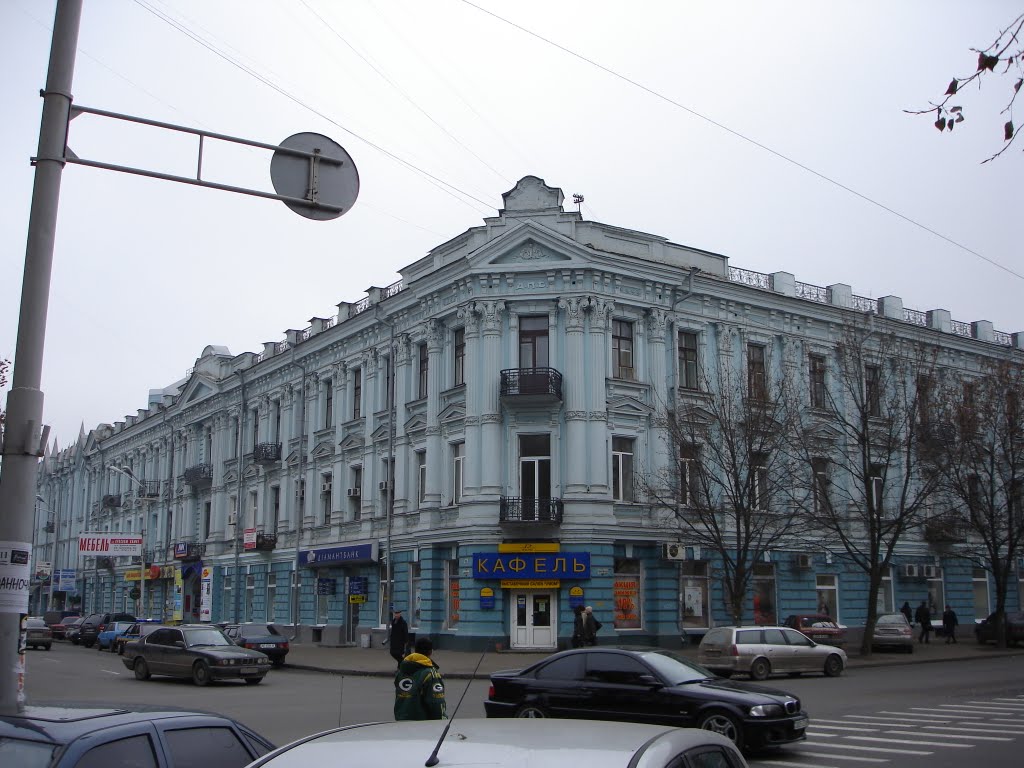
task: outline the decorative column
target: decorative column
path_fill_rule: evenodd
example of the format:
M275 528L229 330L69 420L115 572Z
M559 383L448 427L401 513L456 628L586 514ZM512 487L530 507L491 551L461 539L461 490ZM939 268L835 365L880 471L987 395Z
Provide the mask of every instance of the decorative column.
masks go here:
M483 363L482 367L485 377L481 414L481 430L482 450L475 456L469 454L467 445L467 460L471 462L479 460L481 464L480 495L500 496L502 492L501 446L502 442L498 376L501 369L501 336L506 306L504 301L476 301L475 310L481 316L483 337L482 341Z
M668 378L666 362L666 335L668 316L664 310L653 308L648 311L646 327L648 346L648 375L651 383L653 396L653 422L650 432L649 450L651 458L651 476L657 482L669 475L664 471L669 467L668 451L669 447L666 410L669 406L668 391Z
M604 298L594 298L591 303L590 324L590 336L588 369L592 372L587 381L587 404L590 410L589 415L587 448L585 461L588 468L590 492L604 494L609 492L608 455L607 377L610 371L609 338L614 302Z
M314 524L317 513L314 500L319 497L319 485L317 481L316 466L310 459L315 444L315 425L316 403L318 395L318 374L311 374L313 385L307 387L304 380L299 387L303 400L302 420L304 425L305 440L300 449L305 457L305 492L303 496L303 519L305 527L309 527Z
M426 427L427 442L426 455L426 485L422 507L427 508L438 508L441 504L441 491L443 479L444 448L440 432L439 419L442 383L442 356L444 325L436 320L429 320L426 327L426 337L428 356L428 373ZM463 314L460 308L459 315Z
M563 378L563 395L565 399L566 441L566 458L561 479L565 496L586 493L587 477L586 444L587 438L587 380L584 349L584 329L585 311L590 307L590 297L583 296L561 299L557 305L565 313L566 331Z
M332 522L343 522L347 501L346 492L348 479L343 455L339 448L342 437L341 423L345 420L345 393L347 389L348 369L344 362L331 365L331 374L333 390L333 433L332 441L335 453L332 468L332 481L333 485L332 502Z
M411 398L411 384L418 375L413 363L414 358L411 354L412 344L408 334L403 334L396 339L395 350L395 407L393 416L394 420L394 476L395 512L407 511L416 506L410 498L408 441L405 434L405 405ZM430 324L434 321L428 321L428 334Z

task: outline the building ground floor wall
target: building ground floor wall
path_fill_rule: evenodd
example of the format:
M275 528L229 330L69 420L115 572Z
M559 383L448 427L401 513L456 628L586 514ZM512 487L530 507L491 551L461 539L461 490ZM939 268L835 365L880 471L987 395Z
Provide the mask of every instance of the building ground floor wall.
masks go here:
M698 640L710 627L731 623L718 556L684 544L670 548L659 542L586 543L521 542L484 546L457 542L393 547L390 584L380 542L366 542L286 552L248 554L152 568L141 595L138 568L82 572L76 585L83 612L121 610L167 622L269 622L297 640L334 645L379 646L386 635L391 606L401 608L413 634L428 634L439 648L559 649L570 646L574 607L591 606L601 625L598 643L675 647ZM794 613L826 613L858 635L867 618L867 576L842 557L775 551L755 566L744 607L743 624L773 624ZM995 608L995 587L988 575L960 557L898 556L881 586L876 605L880 612L896 612L905 602L915 609L924 601L937 627L946 604L957 612L962 632ZM1008 591L1007 610L1021 609L1024 580L1017 576Z

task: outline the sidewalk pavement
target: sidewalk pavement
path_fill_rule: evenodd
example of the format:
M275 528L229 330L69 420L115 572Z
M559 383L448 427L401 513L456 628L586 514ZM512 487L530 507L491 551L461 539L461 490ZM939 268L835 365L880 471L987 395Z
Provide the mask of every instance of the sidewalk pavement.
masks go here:
M345 675L393 677L397 665L386 648L379 645L370 648L354 647L330 647L307 642L291 642L285 667ZM1013 656L1024 656L1024 648L997 649L994 645L980 645L970 638L951 645L934 639L928 644L915 644L913 654L889 651L876 651L869 657L862 657L856 648L847 647L849 669ZM445 677L451 679L470 679L474 677L483 678L498 670L523 668L550 655L550 651L536 652L496 651L476 652L436 649L432 656ZM676 651L682 655L696 662L697 650L695 644Z

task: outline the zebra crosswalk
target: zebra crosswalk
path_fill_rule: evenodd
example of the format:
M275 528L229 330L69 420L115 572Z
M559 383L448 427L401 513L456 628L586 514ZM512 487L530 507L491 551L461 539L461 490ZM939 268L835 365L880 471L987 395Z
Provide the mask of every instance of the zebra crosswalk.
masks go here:
M753 756L747 760L752 768L868 768L890 764L902 765L909 758L927 758L943 751L957 752L981 746L1015 741L1024 737L1024 696L1017 696L912 707L902 710L881 710L871 714L852 714L833 719L819 719L812 717L805 741L777 751Z

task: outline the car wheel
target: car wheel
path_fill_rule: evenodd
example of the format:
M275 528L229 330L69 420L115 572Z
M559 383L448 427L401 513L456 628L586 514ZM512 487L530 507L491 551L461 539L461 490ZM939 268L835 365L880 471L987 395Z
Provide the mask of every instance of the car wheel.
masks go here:
M141 658L136 658L133 667L136 680L149 680L150 674L146 661Z
M47 644L43 647L46 651L50 651L51 649L51 644Z
M124 652L124 646L123 644L119 644L117 650L117 652L119 656L123 656Z
M549 716L545 709L535 704L526 704L521 706L516 710L515 717L520 718L530 718L537 719L548 718Z
M837 654L832 654L826 658L824 666L824 673L826 676L833 677L840 676L843 671L843 664L841 659Z
M913 645L910 645L906 646L905 652L909 654L913 654L914 652L914 647Z
M192 678L195 685L200 686L207 686L211 680L211 674L208 665L202 661L198 661L193 665L192 674Z
M263 678L261 675L260 677L250 678L245 679L246 684L251 685L256 685L262 682Z
M719 710L705 712L698 721L699 728L720 734L731 740L738 748L742 748L742 729L737 719L729 713Z
M771 666L767 659L761 658L757 658L751 665L749 673L751 678L755 680L764 680L768 678L771 672Z
M283 658L273 659L272 664L274 668L278 668L283 667L285 662Z

